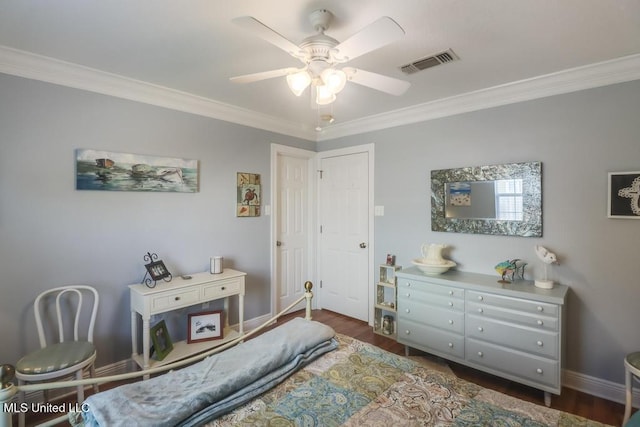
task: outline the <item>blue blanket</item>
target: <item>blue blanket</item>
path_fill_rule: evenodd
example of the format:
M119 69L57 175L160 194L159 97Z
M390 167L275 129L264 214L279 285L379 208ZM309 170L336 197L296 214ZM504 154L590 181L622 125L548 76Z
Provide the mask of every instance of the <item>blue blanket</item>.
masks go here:
M213 419L237 407L259 394L277 385L298 369L317 357L338 347L333 329L320 323L299 318L294 319L259 336L183 369L141 382L122 386L91 396L84 401L89 410L83 413L84 425L89 426L196 426Z

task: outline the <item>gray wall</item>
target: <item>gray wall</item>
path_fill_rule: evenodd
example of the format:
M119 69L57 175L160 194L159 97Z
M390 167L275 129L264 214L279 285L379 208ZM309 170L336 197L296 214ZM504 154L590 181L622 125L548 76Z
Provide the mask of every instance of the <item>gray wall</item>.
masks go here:
M143 255L148 251L156 252L174 275L208 270L209 256L224 255L226 265L247 272L246 320L270 312L269 217L239 218L235 216L236 172L258 173L262 175L264 203L269 204L270 142L314 150L314 143L215 120L105 96L0 74L0 333L5 345L0 346L0 363L15 363L22 354L38 347L31 305L36 295L45 289L68 284L90 283L97 288L102 299L97 323L98 367L125 359L131 355L128 289L126 284L140 282L145 273ZM194 194L84 191L75 191L75 148L85 148L193 159L200 161L200 191Z
M386 253L396 253L398 265L409 266L411 259L418 256L422 242L448 244L450 248L446 255L458 263L461 270L497 275L493 268L499 262L509 258L520 258L529 262L528 277L543 271L533 251L533 245L543 244L558 254L561 264L551 268L550 277L570 286L572 291L568 301L566 368L586 375L623 383L622 359L626 353L640 349L640 335L638 331L638 304L640 297L639 261L640 221L606 218L607 173L611 171L640 171L640 81L636 81L532 101L319 143L320 150L367 143L375 143L375 205L385 205L385 216L375 218L375 259L384 261ZM430 224L429 178L430 170L521 161L543 161L543 238L528 238L432 232Z
M36 346L31 303L39 291L62 284L91 283L101 292L102 302L97 329L100 366L130 357L128 284L140 281L144 273L142 256L148 251L156 251L176 274L207 270L209 256L223 254L229 266L249 272L246 319L269 312L269 217L235 218L235 172L244 171L262 174L264 203L269 204L269 142L314 150L313 143L201 117L0 74L0 333L6 344L0 348L0 363L15 362L23 352ZM631 82L319 143L320 151L374 142L376 151L375 204L385 206L385 217L376 217L375 257L382 262L387 252L396 253L399 264L409 266L423 242L449 244L447 256L459 263L459 269L496 275L492 266L505 259L516 257L529 261L528 276L540 271L532 246L544 244L559 255L562 264L551 269L553 278L570 286L566 352L568 369L621 384L623 380L622 357L629 351L640 349L640 335L637 331L637 305L640 295L637 270L640 221L606 219L607 171L640 170L640 82ZM543 161L543 237L538 239L430 232L429 172L433 169L534 160ZM74 190L74 150L78 147L196 159L200 160L201 188L196 194L96 192Z

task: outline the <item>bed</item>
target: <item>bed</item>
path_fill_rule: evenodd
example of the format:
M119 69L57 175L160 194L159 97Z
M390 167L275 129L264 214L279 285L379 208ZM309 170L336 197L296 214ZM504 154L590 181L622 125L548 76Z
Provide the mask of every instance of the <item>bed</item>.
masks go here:
M90 396L85 402L85 411L69 414L74 425L124 425L128 426L203 425L211 427L240 426L410 426L582 426L599 427L603 424L546 407L522 401L457 378L444 363L431 358L399 356L355 339L335 333L331 328L308 319L296 318L259 336L188 367L144 381L119 387Z

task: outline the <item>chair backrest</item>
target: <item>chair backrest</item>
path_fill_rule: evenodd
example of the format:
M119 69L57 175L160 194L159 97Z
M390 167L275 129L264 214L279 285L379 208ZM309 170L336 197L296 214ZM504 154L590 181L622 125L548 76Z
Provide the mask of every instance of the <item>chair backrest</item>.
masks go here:
M54 288L41 293L34 302L34 310L37 329L41 348L47 347L47 342L43 322L43 314L46 312L43 303L49 301L55 297L55 312L57 323L59 342L65 342L65 319L63 315L72 316L73 324L73 340L78 341L80 336L79 333L79 328L81 320L85 325L86 316L81 319L83 311L82 308L85 302L90 312L90 317L86 337L89 342L93 342L93 333L99 300L99 296L97 292L93 287L84 285L74 285ZM73 308L75 305L75 314L69 307Z

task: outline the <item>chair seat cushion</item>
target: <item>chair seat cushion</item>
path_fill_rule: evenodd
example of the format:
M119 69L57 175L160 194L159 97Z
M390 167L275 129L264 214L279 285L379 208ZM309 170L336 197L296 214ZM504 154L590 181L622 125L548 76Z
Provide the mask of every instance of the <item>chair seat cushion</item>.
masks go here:
M640 352L633 352L635 353L631 353L626 356L626 360L629 364L637 369L640 369Z
M54 344L33 352L25 356L17 362L16 369L19 373L30 375L42 374L57 371L77 364L89 358L95 352L95 348L92 343L84 341L71 341Z

